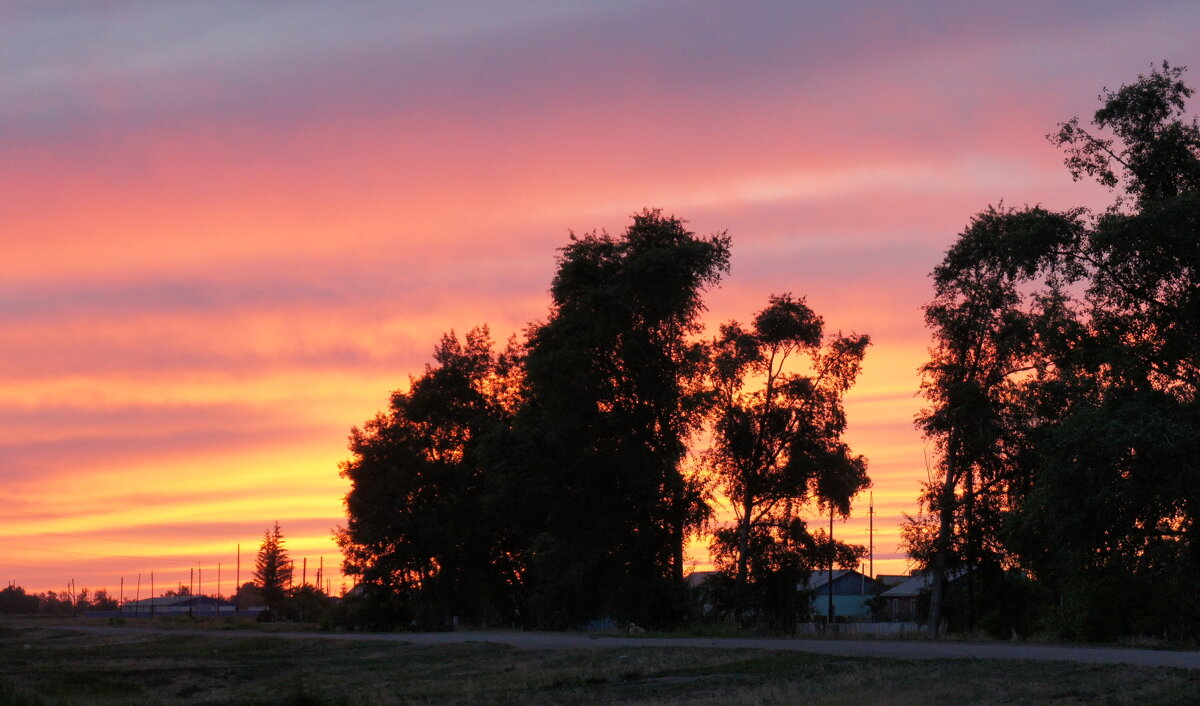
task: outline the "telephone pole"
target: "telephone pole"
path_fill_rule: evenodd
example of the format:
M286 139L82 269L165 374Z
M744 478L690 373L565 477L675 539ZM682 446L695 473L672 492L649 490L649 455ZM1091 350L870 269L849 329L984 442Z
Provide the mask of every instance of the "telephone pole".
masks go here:
M873 569L874 532L875 533L873 525L875 514L873 503L873 492L871 490L869 504L869 569L870 577L874 579L875 575Z

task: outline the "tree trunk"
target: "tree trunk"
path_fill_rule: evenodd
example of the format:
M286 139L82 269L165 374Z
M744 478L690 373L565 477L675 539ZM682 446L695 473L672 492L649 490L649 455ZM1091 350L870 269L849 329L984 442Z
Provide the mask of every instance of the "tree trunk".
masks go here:
M966 493L965 502L966 561L967 601L965 617L965 632L969 635L973 630L974 592L974 583L973 566L976 556L974 518L974 470L968 470L965 474Z
M956 440L952 438L946 461L946 472L939 504L939 530L935 542L935 550L931 572L932 581L928 621L933 639L939 638L946 583L946 567L953 530L953 523L955 507L955 489L958 478L958 457Z
M675 582L681 584L684 579L684 571L685 553L684 549L686 532L685 523L688 509L684 506L686 501L682 492L676 492L674 500L674 514L672 530L672 548L673 558L672 575Z
M739 521L738 556L737 574L735 583L734 612L735 619L740 623L741 619L746 586L748 581L748 562L750 526L753 503L748 493L743 502L743 514Z
M830 514L829 523L829 542L830 556L829 560L828 591L827 624L831 624L835 621L833 576L836 553L836 549L833 543L834 519L834 507L831 501L829 507Z

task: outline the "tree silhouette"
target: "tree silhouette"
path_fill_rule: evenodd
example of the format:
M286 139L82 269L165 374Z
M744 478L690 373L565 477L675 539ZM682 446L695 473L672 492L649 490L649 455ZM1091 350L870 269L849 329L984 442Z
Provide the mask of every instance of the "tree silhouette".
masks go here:
M4 589L0 590L0 613L9 614L31 614L38 611L41 601L38 596L27 594L23 588L10 582Z
M992 555L1002 553L996 545L1002 494L1010 487L1020 487L1029 459L1023 445L1034 420L1022 404L1029 372L1047 368L1034 343L1045 339L1039 326L1050 324L1052 315L1063 313L1057 282L1037 297L1022 291L1020 283L1054 265L1054 253L1071 244L1078 233L1077 212L1055 214L1036 208L1019 212L992 208L976 216L934 272L935 298L925 309L926 322L935 336L930 361L923 366L922 393L930 405L919 414L916 423L938 452L935 479L925 487L921 506L936 517L930 524L912 519L905 532L911 550L933 573L929 620L936 637L940 628L947 570L965 566L971 572L990 547ZM1034 251L1014 251L1021 243L1033 243ZM1073 329L1061 319L1063 336Z
M351 431L350 444L353 458L342 465L342 475L352 482L346 499L347 523L336 535L345 557L344 567L387 600L399 596L404 608L390 620L440 628L451 615L475 620L498 619L520 609L522 546L506 539L507 515L512 509L492 501L503 481L504 467L497 462L486 469L481 458L487 437L507 423L517 400L514 352L494 353L486 326L469 331L463 342L451 332L443 337L434 354L435 362L404 391L393 392L388 412Z
M279 523L275 522L273 528L266 530L256 558L253 577L265 604L270 610L278 612L282 609L292 577L292 565L284 546L284 540Z
M531 327L524 360L527 398L517 422L529 481L528 510L540 523L531 551L539 586L533 599L543 625L563 627L606 615L661 625L680 619L683 607L684 540L705 513L698 484L682 470L688 438L701 424L703 347L690 339L699 332L703 289L716 283L728 268L729 240L724 233L702 238L687 230L682 220L649 210L638 214L620 238L597 232L576 238L561 250L552 289L552 309L547 322Z
M1124 192L1108 210L1095 216L1080 208L1055 214L1040 208L989 209L975 218L934 273L936 299L925 309L935 337L932 360L925 367L925 392L930 404L917 423L938 446L938 481L926 493L926 507L941 516L932 543L916 524L911 529L936 576L931 612L935 630L940 616L942 574L956 552L969 569L990 555L995 566L1021 567L1057 595L1057 627L1067 634L1100 638L1138 629L1200 634L1200 601L1192 588L1200 577L1200 244L1200 126L1183 112L1192 91L1181 81L1182 69L1166 65L1115 91L1105 91L1091 131L1072 118L1049 137L1067 150L1066 164L1076 179L1089 176Z
M725 324L713 345L712 376L716 399L713 448L708 459L721 489L734 508L735 526L715 531L712 548L718 566L734 580L733 609L739 619L748 608L755 616L776 616L778 625L795 624L796 586L806 580L822 554L832 563L828 537L813 538L800 515L802 508L816 502L846 517L852 496L869 486L864 457L853 455L841 437L847 424L841 400L858 375L869 337L836 334L825 341L822 320L803 301L788 294L771 297L769 305L757 314L750 330L735 322ZM854 549L842 546L843 562L856 563Z
M1185 102L1194 92L1182 82L1182 68L1164 65L1115 91L1106 91L1092 122L1112 138L1089 134L1072 142L1053 135L1051 140L1069 145L1068 167L1079 154L1099 155L1097 177L1110 186L1122 185L1133 203L1122 201L1087 225L1060 269L1087 287L1080 309L1087 335L1079 346L1063 347L1056 361L1055 390L1062 390L1059 420L1044 442L1041 473L1014 517L1015 546L1060 593L1073 621L1067 628L1089 637L1109 637L1114 631L1161 630L1200 636L1200 599L1193 588L1200 579L1200 128L1196 117L1186 118ZM1053 522L1037 516L1051 507L1063 508ZM1143 601L1127 600L1134 592L1154 597ZM1039 547L1038 538L1052 543L1052 553Z

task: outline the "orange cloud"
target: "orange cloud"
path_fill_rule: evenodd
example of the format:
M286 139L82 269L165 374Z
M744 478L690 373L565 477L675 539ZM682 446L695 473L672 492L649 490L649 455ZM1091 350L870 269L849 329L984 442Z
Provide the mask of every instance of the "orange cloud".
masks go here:
M1194 66L1196 10L1177 6L1083 12L1077 7L959 5L930 10L783 3L756 11L702 4L686 15L655 3L540 12L501 5L466 17L443 9L381 3L333 12L302 2L233 18L220 10L128 7L113 12L35 5L12 10L0 33L10 61L0 88L0 237L4 238L5 278L0 284L0 454L0 542L12 558L10 579L35 590L62 587L67 579L111 589L140 570L184 571L197 561L229 565L236 544L251 553L268 524L279 518L295 552L334 563L329 530L341 521L344 484L336 475L348 428L369 418L423 365L442 331L489 323L499 342L545 315L555 252L571 229L620 231L633 211L655 205L686 218L699 233L728 229L734 239L733 274L708 296L710 323L751 317L773 292L804 294L830 327L873 335L862 378L847 400L850 444L869 458L876 504L877 556L891 572L902 568L895 531L925 478L923 443L911 425L926 337L919 308L929 296L927 274L971 215L991 202L1102 205L1109 194L1072 183L1042 136L1059 120L1088 112L1098 86L1117 84L1146 61L1146 51ZM838 534L865 541L865 498Z

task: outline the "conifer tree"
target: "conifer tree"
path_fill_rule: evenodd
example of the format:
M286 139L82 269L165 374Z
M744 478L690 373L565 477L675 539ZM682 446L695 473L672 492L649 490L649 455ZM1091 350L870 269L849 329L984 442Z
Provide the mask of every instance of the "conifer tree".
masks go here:
M292 576L292 565L284 546L284 540L279 523L276 521L271 529L266 530L256 558L254 577L255 583L261 592L264 602L269 609L277 611L282 607Z

